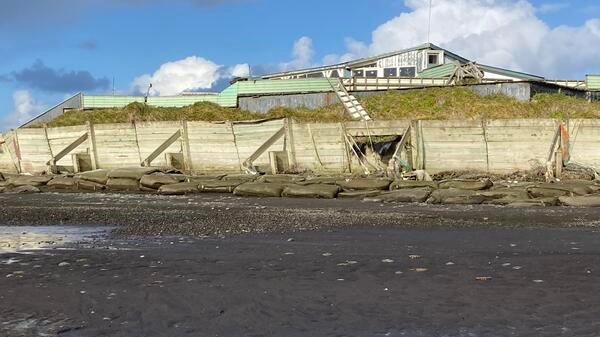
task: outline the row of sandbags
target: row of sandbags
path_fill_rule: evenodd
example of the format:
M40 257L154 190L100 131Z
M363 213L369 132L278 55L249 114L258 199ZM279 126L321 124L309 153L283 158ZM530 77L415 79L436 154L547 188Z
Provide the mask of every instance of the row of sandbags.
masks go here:
M121 168L112 170L98 170L81 173L71 176L34 176L20 175L0 176L0 192L36 192L40 189L75 190L147 191L167 195L180 195L204 192L219 193L233 193L240 196L273 197L296 197L329 199L338 198L350 198L381 202L426 202L434 204L462 204L533 205L600 206L600 185L592 181L572 181L556 183L524 183L508 182L494 183L488 179L478 180L450 180L438 182L432 181L392 180L387 178L369 177L278 175L268 175L256 177L248 175L222 175L187 176L178 172L166 171L154 168Z

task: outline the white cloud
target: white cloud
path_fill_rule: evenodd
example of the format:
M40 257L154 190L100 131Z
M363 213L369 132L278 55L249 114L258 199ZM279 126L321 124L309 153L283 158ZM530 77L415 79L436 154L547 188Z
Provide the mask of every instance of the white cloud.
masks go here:
M131 85L134 92L141 93L145 93L152 82L152 87L150 90L150 95L176 95L186 90L210 89L218 80L238 76L247 76L249 72L249 66L246 64L241 64L226 68L211 61L197 56L191 56L184 59L165 63L160 66L153 74L145 74L135 78Z
M437 44L465 57L482 63L535 73L548 77L581 77L591 68L600 66L600 48L593 48L600 44L600 20L593 19L578 27L562 26L551 28L536 15L545 8L535 8L530 2L523 0L434 0L432 10L431 42ZM367 44L351 40L352 44L347 47L348 53L338 58L344 59L376 54L415 46L427 41L427 25L429 13L429 0L405 0L405 4L410 10L379 26L372 34L372 41ZM545 10L555 10L557 6L546 6Z
M311 38L303 36L294 43L293 50L292 54L293 58L291 61L280 63L279 68L283 71L296 69L309 67L313 65L313 57L314 55L313 42Z
M248 64L238 64L231 67L229 67L226 76L230 74L230 77L244 77L249 76L250 72L250 68Z
M40 102L33 98L29 91L25 90L18 90L13 93L13 97L14 109L6 118L6 126L9 128L16 127L26 122L38 114L42 112L47 108L46 104Z

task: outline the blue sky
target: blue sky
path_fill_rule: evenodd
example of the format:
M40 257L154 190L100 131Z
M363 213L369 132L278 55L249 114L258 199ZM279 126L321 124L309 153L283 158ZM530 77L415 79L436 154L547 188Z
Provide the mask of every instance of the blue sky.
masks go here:
M191 70L199 84L194 89L208 89L232 74L234 65L249 65L255 72L321 64L406 47L412 44L426 42L425 29L421 19L428 0L197 0L30 0L2 0L0 5L0 130L5 129L76 92L111 93L113 76L117 93L127 94L137 91L148 80L164 84L161 94L180 89L181 80L171 77L173 72ZM551 77L581 78L588 72L600 72L597 51L588 52L564 66L552 50L560 49L560 56L564 57L567 48L599 48L589 43L600 38L600 4L593 0L568 1L538 0L525 1L497 0L433 0L435 9L432 41L466 57ZM480 19L453 17L449 12L458 2L473 9ZM528 43L524 49L517 46L524 40ZM172 65L158 72L163 64ZM527 38L518 35L527 32ZM189 57L188 62L177 63ZM469 24L469 20L481 20ZM410 26L418 26L415 32Z

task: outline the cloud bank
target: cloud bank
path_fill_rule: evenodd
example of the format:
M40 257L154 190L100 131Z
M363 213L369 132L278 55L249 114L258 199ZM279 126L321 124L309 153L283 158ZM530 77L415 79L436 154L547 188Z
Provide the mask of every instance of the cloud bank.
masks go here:
M89 91L100 90L109 88L110 84L110 80L106 77L100 78L95 78L90 72L81 70L75 71L68 71L64 69L56 69L48 67L39 59L30 67L12 73L1 78L5 81L13 81L30 88L42 90L48 92L62 93L66 92Z
M248 64L240 64L229 67L224 67L204 58L196 56L191 56L180 60L164 63L152 74L143 74L132 81L132 90L136 93L141 93L145 94L151 82L152 86L150 90L150 95L176 95L184 91L195 91L203 89L209 89L220 80L236 77L248 76L249 68Z
M584 74L600 67L600 48L594 47L600 45L600 19L589 20L579 27L566 26L550 27L536 15L541 12L557 10L556 6L535 8L529 1L489 0L434 0L432 10L431 42L455 52L467 58L486 64L535 73L548 77L565 78L575 77L581 78ZM328 55L324 61L343 61L354 58L367 56L415 46L427 41L427 25L429 14L429 0L404 0L409 10L382 24L372 32L371 42L362 42L351 39L346 39L347 51L344 55Z
M3 124L7 129L10 128L16 127L26 122L38 114L44 111L47 107L47 105L34 99L29 91L25 90L18 90L13 93L13 102L14 106L13 110L6 118Z

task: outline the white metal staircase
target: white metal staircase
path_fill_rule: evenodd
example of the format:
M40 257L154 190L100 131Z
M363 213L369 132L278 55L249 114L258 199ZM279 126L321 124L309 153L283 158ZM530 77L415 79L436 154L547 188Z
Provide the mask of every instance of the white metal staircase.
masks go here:
M339 80L334 83L332 83L332 87L335 92L340 100L343 104L346 110L353 119L363 121L369 121L372 119L367 112L354 95L349 94L341 80Z

